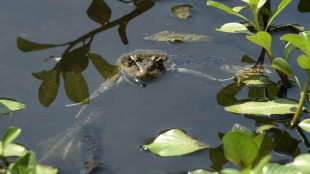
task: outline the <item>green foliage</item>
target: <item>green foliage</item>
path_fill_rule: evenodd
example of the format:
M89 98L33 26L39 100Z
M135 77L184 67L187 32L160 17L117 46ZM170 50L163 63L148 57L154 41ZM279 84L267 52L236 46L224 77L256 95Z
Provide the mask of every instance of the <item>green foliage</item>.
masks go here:
M206 145L187 135L185 131L178 129L172 129L162 133L157 137L155 139L151 144L147 145L143 145L143 148L145 148L149 150L153 153L162 157L175 156L183 155L186 154L194 152L198 150L204 149L210 147Z
M24 104L17 101L13 99L7 98L0 98L0 114L7 114L13 111L22 110L26 107Z
M254 101L246 102L226 107L225 108L226 111L239 114L240 114L263 115L273 117L270 115L283 114L294 114L298 106L298 102L289 99L283 98L279 98L274 100L261 102ZM305 106L304 108L303 106L303 110L306 110Z
M24 146L12 143L12 141L13 141L17 138L21 131L19 128L15 127L10 127L5 133L0 144L0 148L1 154L0 156L3 163L1 166L5 166L5 170L1 170L0 173L15 174L55 174L59 171L57 170L59 169L46 166L44 166L37 164L36 159L34 152L33 152L26 150ZM17 157L15 156L20 157L14 162L9 162L6 158L13 157Z
M304 130L308 132L309 134L310 132L310 119L308 118L309 119L305 119L298 124L299 126L300 127Z

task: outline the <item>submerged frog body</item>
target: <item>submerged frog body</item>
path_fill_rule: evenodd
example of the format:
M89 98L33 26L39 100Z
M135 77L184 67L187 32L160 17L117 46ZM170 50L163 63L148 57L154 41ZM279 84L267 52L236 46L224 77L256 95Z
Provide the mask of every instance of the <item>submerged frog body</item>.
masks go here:
M118 65L120 71L123 75L118 78L108 81L103 84L90 96L90 100L96 97L110 88L111 86L121 82L123 78L127 78L130 82L130 80L146 82L160 76L165 72L175 70L178 72L185 73L205 78L209 80L218 81L226 81L235 78L235 76L225 79L221 79L215 78L209 75L198 71L192 70L185 68L176 68L174 63L169 62L167 55L163 52L158 50L136 50L132 52L124 55L119 58L117 62L117 67ZM70 148L75 144L77 144L73 138L82 130L84 126L89 124L93 122L97 116L97 114L92 113L87 115L78 122L64 132L58 135L39 144L42 147L46 149L45 156L40 160L43 160L54 154L55 151L59 148L64 149L65 152L62 152L63 158L64 160ZM87 105L84 105L76 116L79 117L84 111Z

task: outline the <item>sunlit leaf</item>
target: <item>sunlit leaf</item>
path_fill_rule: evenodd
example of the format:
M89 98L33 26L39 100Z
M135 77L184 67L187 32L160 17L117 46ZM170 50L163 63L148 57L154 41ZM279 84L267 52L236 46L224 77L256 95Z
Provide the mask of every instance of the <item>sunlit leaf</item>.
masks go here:
M270 34L264 31L260 31L262 32L258 32L256 35L252 36L246 36L247 39L252 42L258 45L264 47L266 51L272 55L271 48L271 46L272 38Z
M18 172L20 167L21 166L27 169L29 173L30 174L36 174L36 164L37 166L35 154L32 152L28 152L28 153L20 158L14 163L10 164L8 168L7 174L23 174Z
M293 53L297 50L297 48L293 43L289 42L288 42L285 47L283 59L288 60Z
M101 23L99 24L104 25L104 23L108 22L111 16L111 10L109 6L103 1L105 0L93 0L91 5L90 6L87 11L87 13L89 17L90 18L96 22Z
M253 138L255 137L255 135L251 130L244 126L239 124L234 124L233 127L232 131L236 131L244 133L248 135Z
M294 166L290 165L282 165L275 163L270 163L266 165L265 165L264 169L263 167L264 174L298 174L299 172Z
M310 72L310 57L308 57L304 55L300 55L297 60L298 63L301 68L308 72L309 70Z
M204 169L198 169L191 171L186 174L219 174L219 172L214 172Z
M259 150L257 146L252 137L247 134L242 132L234 131L235 132L230 132L226 134L223 138L224 151L225 155L226 158L237 166L241 169L247 168L251 166L257 156L259 152Z
M284 73L293 78L295 78L295 76L290 66L287 62L287 61L281 58L277 58L273 60L272 63L272 67Z
M237 6L232 8L235 12L239 13L242 9L246 8L248 6Z
M49 71L45 71L38 73L32 73L33 76L42 78L43 81L42 82L39 89L39 100L42 105L47 107L48 106L53 102L57 95L59 87L60 79L60 73L57 67L56 67Z
M204 149L210 147L206 145L187 135L185 131L178 129L171 129L173 130L169 130L162 133L157 137L155 139L152 143L147 145L143 145L143 147L149 150L153 153L155 154L163 157L176 156L182 155L194 152L198 150Z
M264 173L263 170L264 166L266 166L270 161L272 157L271 155L268 155L266 156L262 159L260 160L258 164L257 164L253 170L254 172L252 173L259 174Z
M192 10L190 9L194 7L191 5L177 5L179 6L175 6L171 8L171 14L175 17L179 18L180 19L187 19L191 14L190 10Z
M242 33L252 35L254 34L252 33L243 25L239 23L227 23L223 25L223 27L222 25L220 29L216 29L216 31L226 32L231 33Z
M99 55L97 54L89 53L89 55L90 59L97 70L105 80L112 82L116 81L119 77L120 75L120 71L118 67L119 66L109 64L106 60Z
M266 28L268 28L271 23L276 16L289 4L292 0L282 0L280 4L278 6L276 10L273 14L272 16L269 20L268 24L267 24Z
M310 173L310 154L302 154L304 155L300 155L296 157L292 163L292 165L296 167L297 169L303 173Z
M41 165L37 165L36 168L36 170L37 174L56 174L58 173L58 169L53 167Z
M225 108L226 111L238 114L243 114L260 115L271 116L269 115L289 114L294 114L298 106L298 102L289 99L283 98L279 98L274 100L263 102L259 102L255 101L245 102L241 104L238 104L226 107ZM304 108L303 106L303 110L306 110L305 106Z
M63 75L64 79L64 83L66 92L67 95L70 100L76 103L85 102L86 99L87 100L89 96L89 93L87 83L82 74L80 73L68 72Z
M287 34L282 37L281 36L281 40L284 40L292 43L298 48L304 52L307 56L310 56L310 42L307 41L304 37L294 34Z
M0 98L0 114L7 114L13 111L21 110L25 108L26 106L23 104L13 99L7 98Z
M221 170L221 174L242 174L244 173L236 169L228 168L226 168Z
M251 22L251 20L250 20L244 16L238 13L229 7L223 4L216 2L208 0L207 3L208 6L212 6L227 12L227 13L235 15L247 21Z
M2 139L2 146L4 149L14 140L18 137L21 132L21 129L17 127L10 127L10 129L9 127L3 136Z
M256 133L261 133L269 130L270 129L275 129L279 127L277 125L267 124L268 125L263 125L259 127L256 131Z
M310 133L310 119L305 119L299 123L299 127L300 127L309 133Z
M11 143L9 144L8 144L4 150L4 154L3 155L7 157L14 156L22 156L26 154L27 152L26 148L24 146L17 144ZM3 149L2 147L2 143L0 143L0 151L1 153Z
M35 51L51 48L59 46L60 46L62 45L48 44L43 44L32 42L20 37L18 37L17 40L17 45L20 50L26 52Z
M213 40L213 37L205 35L201 35L188 33L183 33L172 31L162 31L157 33L156 33L152 35L144 37L144 40L152 40L163 41L167 41L172 40L170 39L175 37L179 38L182 38L182 41L185 42L209 42Z

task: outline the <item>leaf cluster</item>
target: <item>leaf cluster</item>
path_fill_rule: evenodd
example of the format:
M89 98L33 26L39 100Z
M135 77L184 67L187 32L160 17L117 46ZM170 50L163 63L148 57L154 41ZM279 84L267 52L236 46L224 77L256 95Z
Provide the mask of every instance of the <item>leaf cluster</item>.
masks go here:
M53 167L45 166L39 164L38 165L36 160L35 153L31 151L29 151L23 146L19 144L12 143L19 135L21 133L21 129L16 127L10 127L5 133L3 136L2 140L0 143L0 151L1 155L0 156L2 161L1 166L0 173L15 174L56 174L58 171L58 169ZM18 157L17 161L12 162L8 161L13 157Z

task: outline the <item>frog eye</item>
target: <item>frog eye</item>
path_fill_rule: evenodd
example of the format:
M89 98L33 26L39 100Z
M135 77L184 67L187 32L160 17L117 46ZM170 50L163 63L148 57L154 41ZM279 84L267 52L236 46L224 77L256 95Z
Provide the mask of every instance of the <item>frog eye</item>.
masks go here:
M135 62L136 60L136 56L130 55L128 58L128 63L131 64Z
M157 63L162 63L163 61L162 57L157 55L158 56L154 56L151 58L152 62Z

